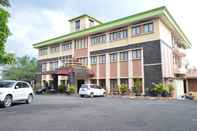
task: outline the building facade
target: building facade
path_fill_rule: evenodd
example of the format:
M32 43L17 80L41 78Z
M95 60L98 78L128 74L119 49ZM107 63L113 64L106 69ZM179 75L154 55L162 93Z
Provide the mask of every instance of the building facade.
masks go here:
M33 45L39 52L38 61L40 65L40 69L42 81L53 82L54 79L49 71L56 71L72 61L78 62L94 75L88 76L75 77L75 82L78 87L83 83L95 83L107 89L108 93L109 93L120 84L127 84L129 88L132 88L135 81L139 80L142 84L141 90L142 94L148 94L151 87L156 83L164 82L165 83L177 81L182 81L186 72L183 65L184 49L189 48L191 45L188 39L165 7L161 7L109 22L103 23L96 19L87 15L83 15L69 20L70 24L70 33L65 35L41 42ZM60 75L56 78L57 84L65 84L69 77L69 73L65 69L66 74Z

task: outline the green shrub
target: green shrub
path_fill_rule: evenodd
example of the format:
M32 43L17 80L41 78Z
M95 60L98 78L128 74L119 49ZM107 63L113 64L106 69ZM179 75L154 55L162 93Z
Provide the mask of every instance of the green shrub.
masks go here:
M152 93L158 96L163 96L161 95L165 96L169 95L169 87L167 85L160 83L158 84L154 84L154 85L152 89Z
M140 89L142 85L141 81L140 80L136 80L135 82L134 80L134 87L133 85L132 90L135 94L136 95L140 95L141 92Z
M76 87L73 85L69 85L67 89L67 92L70 94L74 94L76 91Z
M173 85L174 84L169 84L167 85L169 90L169 93L172 97L172 94L175 89Z
M119 87L120 94L123 94L128 92L129 90L127 85L125 84L121 84Z
M60 93L64 93L65 89L65 86L63 85L59 85L58 90Z

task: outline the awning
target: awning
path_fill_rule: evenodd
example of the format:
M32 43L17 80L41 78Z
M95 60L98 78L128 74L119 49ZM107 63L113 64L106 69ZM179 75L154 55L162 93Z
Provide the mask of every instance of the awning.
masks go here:
M72 73L73 71L74 70L70 67L63 67L65 68L60 68L55 71L55 74L58 75L68 75Z

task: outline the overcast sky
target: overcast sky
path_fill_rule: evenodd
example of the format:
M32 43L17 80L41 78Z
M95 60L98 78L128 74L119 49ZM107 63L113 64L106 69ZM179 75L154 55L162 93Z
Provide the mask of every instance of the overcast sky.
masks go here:
M9 26L12 33L12 36L9 37L7 44L7 49L9 52L16 53L17 56L29 55L32 56L37 57L37 50L33 49L32 44L50 38L68 33L69 27L68 19L83 14L87 14L95 17L99 20L105 22L109 21L130 15L143 11L165 5L171 13L177 22L181 27L193 45L191 49L187 50L187 57L189 61L191 66L197 66L197 35L196 31L197 15L197 4L196 0L10 0L11 4L10 12L11 16L9 22Z

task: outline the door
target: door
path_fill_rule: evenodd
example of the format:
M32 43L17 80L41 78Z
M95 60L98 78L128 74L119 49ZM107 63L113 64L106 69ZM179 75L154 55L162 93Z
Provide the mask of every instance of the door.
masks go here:
M78 80L77 83L77 92L79 92L79 90L82 84L86 83L85 82L84 80Z
M178 80L174 80L175 89L176 93L176 98L179 99L183 99L184 94L185 96L184 91L184 81L180 79L181 80L176 79Z
M21 97L21 99L27 99L29 95L30 91L29 88L30 88L28 84L26 83L22 83Z
M16 100L21 100L22 99L22 95L23 93L22 92L23 88L21 87L23 87L21 82L18 82L15 86L14 90L14 94L13 92L14 96L13 99Z

